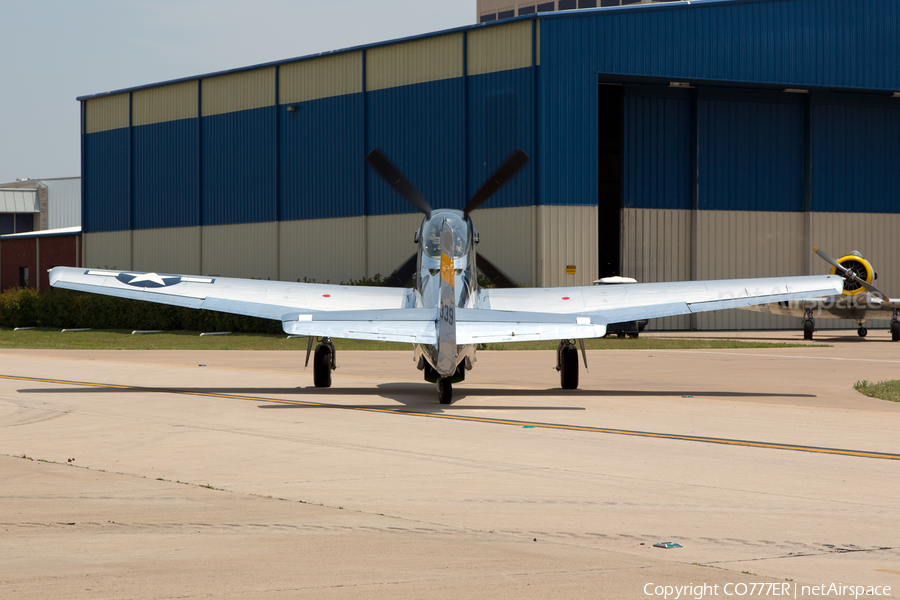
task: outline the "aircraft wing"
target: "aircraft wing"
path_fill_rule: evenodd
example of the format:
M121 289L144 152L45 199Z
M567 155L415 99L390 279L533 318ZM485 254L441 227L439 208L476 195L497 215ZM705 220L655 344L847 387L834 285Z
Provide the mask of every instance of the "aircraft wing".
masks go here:
M597 331L611 323L679 315L802 299L833 296L843 288L843 279L836 275L813 276L612 285L545 288L482 289L479 301L480 312L490 311L499 318L464 323L464 314L461 310L458 338L463 333L479 341L514 341L530 339L549 339L553 337L525 337L516 333L510 322L526 328L541 324L551 330L550 315L565 315L576 320L565 325L570 329L558 328L560 332L575 330L589 335L563 335L559 338L598 337L591 334L591 326ZM492 339L505 330L507 335L499 339Z
M885 300L872 296L859 301L839 295L822 299L786 301L745 307L746 310L786 316L805 317L808 309L813 311L812 315L816 319L825 318L859 320L886 320L892 318L892 312L900 307L900 303L896 300Z
M56 267L50 270L50 284L54 287L158 303L272 319L282 321L284 330L290 334L393 341L434 340L434 311L428 312L429 324L423 320L424 315L408 308L413 302L411 289L286 282L277 281L178 275L64 267Z

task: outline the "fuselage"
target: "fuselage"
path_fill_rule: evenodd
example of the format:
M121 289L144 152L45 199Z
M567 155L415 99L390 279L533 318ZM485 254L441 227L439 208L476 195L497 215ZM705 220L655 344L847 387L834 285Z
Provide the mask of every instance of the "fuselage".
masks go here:
M470 368L475 358L475 349L473 345L457 346L455 342L456 308L475 308L478 300L475 242L476 236L471 220L460 210L442 209L434 211L423 220L417 234L419 248L415 284L415 297L416 307L434 309L437 343L433 345L416 345L416 357L422 357L442 377L449 377L462 372L460 365L468 359L466 367Z

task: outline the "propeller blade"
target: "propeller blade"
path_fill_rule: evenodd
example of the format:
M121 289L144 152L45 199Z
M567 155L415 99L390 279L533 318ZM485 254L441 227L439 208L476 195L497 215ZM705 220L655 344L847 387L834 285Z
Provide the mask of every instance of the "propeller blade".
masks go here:
M877 288L871 284L860 278L854 273L842 265L836 260L821 249L813 248L814 252L835 268L843 277L859 284L868 291L882 298L887 298L887 296Z
M464 209L464 213L467 215L479 207L498 190L524 166L529 160L528 156L522 150L517 149L507 158L501 166L497 169L471 198Z
M478 269L495 285L499 288L513 288L517 285L491 262L482 255L478 255L476 264Z
M430 218L432 207L415 187L390 161L379 149L373 149L365 159L393 189L410 204Z
M417 263L417 255L415 254L396 270L384 281L383 285L387 287L405 287L410 279L414 274Z

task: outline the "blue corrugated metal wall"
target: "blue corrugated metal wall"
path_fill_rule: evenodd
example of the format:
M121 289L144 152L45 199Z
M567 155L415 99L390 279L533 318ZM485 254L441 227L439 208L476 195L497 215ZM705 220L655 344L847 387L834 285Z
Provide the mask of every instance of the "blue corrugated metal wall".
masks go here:
M84 196L82 218L84 232L104 232L131 229L130 170L130 129L114 129L85 135L83 165Z
M589 72L675 79L708 80L883 90L900 90L900 72L897 68L896 43L900 34L900 4L894 0L735 0L670 6L658 5L576 13L558 13L542 16L542 64L567 75Z
M433 207L462 209L466 200L465 187L465 120L464 83L462 77L386 89L366 93L367 141L369 148L380 148L420 191ZM376 174L370 171L367 181L368 214L377 215L416 212Z
M351 94L280 106L280 172L281 220L312 219L363 215L365 208L364 121L363 117L364 103L363 94ZM296 106L296 112L289 112L286 106Z
M277 188L276 133L277 108L273 106L203 117L201 126L202 162L202 225L217 225L274 221L278 218Z
M623 141L623 207L630 208L691 209L692 94L686 90L675 90L658 86L626 86L623 95L624 134Z
M199 225L199 211L198 188L199 184L198 133L196 118L133 127L134 167L134 229L194 226Z
M812 210L831 212L871 212L900 213L900 203L896 199L900 191L900 106L891 101L862 103L859 98L834 96L830 98L813 98L811 122L812 186Z
M468 78L469 141L468 150L469 179L467 197L471 197L487 179L516 148L522 149L532 160L509 182L494 195L485 206L492 208L534 205L536 201L534 186L535 153L534 128L535 115L534 96L534 72L530 67L473 76Z
M761 97L745 92L740 95L747 101L733 99L736 95L701 91L698 106L698 209L718 210L803 211L803 162L804 150L803 105L795 95L781 93L774 97L768 95Z

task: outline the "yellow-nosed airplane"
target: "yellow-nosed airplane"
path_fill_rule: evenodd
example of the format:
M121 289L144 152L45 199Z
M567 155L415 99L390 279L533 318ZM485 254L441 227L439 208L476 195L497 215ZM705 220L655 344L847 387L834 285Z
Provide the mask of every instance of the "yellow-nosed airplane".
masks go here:
M857 251L853 251L836 260L821 249L814 248L815 252L832 266L830 273L844 277L844 285L840 294L820 299L811 299L787 301L757 305L745 308L756 311L804 318L804 339L812 340L816 318L848 319L858 323L858 336L865 337L868 331L864 324L867 319L887 319L889 312L891 320L890 329L893 342L900 341L900 322L897 315L900 310L900 298L891 299L872 284L877 275L869 262Z

